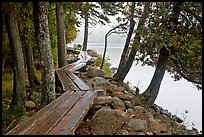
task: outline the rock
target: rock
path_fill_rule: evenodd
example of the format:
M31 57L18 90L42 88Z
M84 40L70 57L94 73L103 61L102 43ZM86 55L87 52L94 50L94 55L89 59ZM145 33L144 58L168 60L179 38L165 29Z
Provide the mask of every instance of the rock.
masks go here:
M40 103L41 105L41 93L36 92L32 92L30 96L30 100L34 102L34 103L39 105Z
M119 88L118 86L118 90L121 92L124 92L125 90L125 88L121 86Z
M104 74L103 70L93 67L92 67L88 69L87 72L87 76L92 78L95 77L100 77L104 78L105 76L105 72Z
M32 101L26 101L26 106L25 104L26 108L31 109L35 109L36 108L36 104Z
M145 133L141 132L137 132L136 135L145 135Z
M147 135L153 135L153 133L151 132L146 132Z
M177 117L176 116L176 120L178 123L182 123L183 121L181 118Z
M167 132L167 127L165 123L160 123L162 122L158 119L154 119L150 118L149 121L149 127L153 133L154 134L160 135L159 134Z
M167 111L169 110L161 108L160 110L160 114L166 115L167 116L171 116L171 113Z
M106 90L110 93L112 94L114 92L119 92L120 90L117 86L113 84L109 84Z
M181 123L183 122L183 120L177 116L175 115L171 116L174 118L175 118L176 122Z
M156 113L154 109L152 108L148 108L147 111L151 113L153 117L157 114Z
M131 102L126 100L125 102L124 100L124 103L127 109L128 108L134 108L134 106Z
M98 89L94 91L98 93L98 96L106 96L107 94L106 90L102 89Z
M63 93L64 92L61 87L57 86L56 89L56 93Z
M123 110L121 111L125 110L125 104L122 102L124 101L122 101L117 97L113 97L113 102L111 104L114 109Z
M124 92L123 90L124 94L128 94L128 91L125 90Z
M129 135L129 132L127 130L123 129L120 130L121 135Z
M141 102L140 97L136 96L135 96L130 100L131 102L134 106L141 105Z
M146 111L146 109L141 106L136 106L132 109L136 112L141 113L145 113Z
M130 120L127 125L132 129L136 131L143 131L148 125L147 121L134 118Z
M121 99L125 99L125 96L123 92L115 91L117 92L113 92L112 95L113 97L117 97Z
M93 105L90 109L88 113L92 115L94 114L104 106L98 105Z
M128 114L133 115L136 113L130 108L129 108L126 110Z
M125 115L125 112L119 110L111 109L100 109L100 110L96 112L96 113L93 117L91 121L91 128L94 135L111 135L117 133L118 131L129 118Z
M92 78L89 82L86 83L88 84L95 89L102 89L106 90L109 84L110 84L109 80L105 79L101 77L96 77Z
M113 98L110 96L98 96L95 100L94 104L97 105L111 104L113 102Z
M151 112L147 112L147 114L149 117L150 118L154 118L154 117Z
M125 100L131 101L133 99L134 95L127 94L123 95L125 96Z

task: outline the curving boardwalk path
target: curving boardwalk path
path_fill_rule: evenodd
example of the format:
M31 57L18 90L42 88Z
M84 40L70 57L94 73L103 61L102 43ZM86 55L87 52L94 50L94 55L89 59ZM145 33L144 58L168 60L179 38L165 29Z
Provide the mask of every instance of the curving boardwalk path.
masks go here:
M66 135L73 134L79 124L83 119L90 108L94 104L94 100L97 96L97 93L93 91L93 89L89 87L86 83L73 73L75 71L85 66L87 62L91 59L87 52L81 51L78 57L80 58L78 61L56 70L56 75L60 81L63 89L65 92L55 100L36 113L31 117L17 125L14 129L10 130L6 135Z

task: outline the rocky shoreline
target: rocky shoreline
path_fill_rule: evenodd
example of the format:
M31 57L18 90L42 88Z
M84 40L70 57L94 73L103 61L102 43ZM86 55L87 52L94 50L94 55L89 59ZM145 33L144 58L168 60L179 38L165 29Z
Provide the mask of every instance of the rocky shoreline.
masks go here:
M197 135L200 133L195 129L189 130L182 124L183 120L176 116L171 114L168 110L162 108L156 104L150 108L146 107L142 102L138 89L133 89L126 83L119 85L105 74L98 66L94 65L94 60L98 57L97 53L93 51L87 52L93 57L92 64L90 64L83 69L83 71L78 73L81 78L99 94L93 106L89 111L87 115L79 126L75 132L76 135L134 135Z
M168 112L168 110L162 108L155 104L153 107L149 108L144 105L139 94L139 89L133 89L126 83L119 85L109 77L107 77L106 73L100 69L95 63L99 56L101 56L94 51L90 50L87 52L93 57L89 64L75 73L97 92L99 96L96 99L94 104L78 127L75 132L76 135L198 135L200 134L197 129L188 130L184 125L182 125L183 120L176 116ZM67 56L69 62L75 61L77 56L78 52L74 52L70 49L68 50L69 54ZM38 100L35 98L40 98L40 95L31 93L31 100ZM61 92L58 86L57 88L57 94ZM36 108L32 104L31 107Z

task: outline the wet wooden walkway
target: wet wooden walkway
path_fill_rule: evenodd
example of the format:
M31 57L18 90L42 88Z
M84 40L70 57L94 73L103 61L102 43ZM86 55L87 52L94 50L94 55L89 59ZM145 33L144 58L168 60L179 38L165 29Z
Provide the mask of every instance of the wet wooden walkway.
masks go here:
M61 83L62 87L65 92L55 100L33 115L33 116L22 122L13 129L9 131L6 135L65 135L74 134L74 132L87 113L90 108L93 104L94 100L97 96L97 93L93 91L93 89L88 86L85 82L73 73L75 71L85 66L86 64L91 58L86 52L81 51L78 57L80 58L78 61L60 69L56 70L57 76Z

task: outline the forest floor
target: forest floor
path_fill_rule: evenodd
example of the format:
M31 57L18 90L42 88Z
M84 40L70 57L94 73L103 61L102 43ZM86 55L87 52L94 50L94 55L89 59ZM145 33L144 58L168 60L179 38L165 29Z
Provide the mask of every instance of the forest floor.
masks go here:
M100 97L106 101L101 104L97 104L92 107L78 127L75 132L76 135L95 135L99 134L120 135L196 135L200 134L197 129L193 128L190 130L186 129L185 124L184 126L180 120L180 122L173 116L171 114L162 112L162 108L155 104L154 107L150 108L141 103L140 96L136 94L133 94L134 89L132 87L128 87L127 83L122 86L113 81L109 79L113 70L111 70L110 65L106 64L105 67L105 73L109 78L103 78L102 80L109 80L108 85L102 86L99 90L103 91L103 93ZM15 113L11 113L7 112L10 101L11 103L12 85L13 83L12 76L3 76L6 77L2 79L2 106L3 110L2 112L3 116L2 121L2 129L4 134L17 125L17 124L24 119ZM86 69L92 67L99 67L101 62L101 56L93 51L89 51L89 54L95 59L93 64L89 65ZM87 83L93 82L94 77L88 77L86 71L79 71L78 75ZM29 117L36 113L40 108L36 108L31 110L27 109L24 116ZM40 86L36 86L32 88L27 87L26 93L34 92L40 92ZM38 74L37 78L40 79L40 75ZM76 57L74 54L72 57ZM96 84L95 82L91 84ZM100 56L100 60L98 59Z

